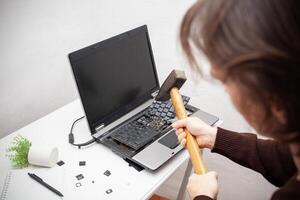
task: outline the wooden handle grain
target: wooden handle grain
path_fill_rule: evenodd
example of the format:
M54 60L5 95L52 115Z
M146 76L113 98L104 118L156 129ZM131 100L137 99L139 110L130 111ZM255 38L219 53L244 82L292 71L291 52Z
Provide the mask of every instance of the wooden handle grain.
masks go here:
M205 166L202 157L202 153L200 150L196 140L194 136L191 135L189 131L185 129L187 143L186 144L192 163L194 167L194 172L197 174L205 174L206 172ZM175 87L171 89L170 93L172 102L178 119L182 119L187 118L187 114L184 105L180 94L178 88Z

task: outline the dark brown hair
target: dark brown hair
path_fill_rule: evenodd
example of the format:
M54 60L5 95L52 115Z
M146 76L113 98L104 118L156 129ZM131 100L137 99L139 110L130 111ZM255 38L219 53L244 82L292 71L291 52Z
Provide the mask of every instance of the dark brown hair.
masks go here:
M299 120L300 110L300 70L300 0L199 0L187 11L182 22L180 33L181 44L188 59L194 69L201 73L201 68L198 64L195 58L195 49L199 50L204 53L210 62L213 69L222 75L217 77L223 82L232 81L237 84L247 97L264 108L266 114L264 123L270 131L274 122L271 113L271 102L276 101L283 108L287 124L285 131L300 131L300 124Z

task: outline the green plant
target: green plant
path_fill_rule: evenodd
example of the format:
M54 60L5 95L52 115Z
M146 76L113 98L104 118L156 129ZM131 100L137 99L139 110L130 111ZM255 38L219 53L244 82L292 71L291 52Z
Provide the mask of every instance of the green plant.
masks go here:
M28 153L31 146L31 142L27 139L22 136L18 135L13 139L12 146L7 149L7 152L10 152L9 158L12 163L13 167L20 168L27 167L29 163L28 162Z

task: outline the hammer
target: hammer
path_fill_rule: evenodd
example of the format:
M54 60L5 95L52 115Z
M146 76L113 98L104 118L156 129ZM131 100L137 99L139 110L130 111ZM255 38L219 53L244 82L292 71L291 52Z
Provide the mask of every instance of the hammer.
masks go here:
M158 94L155 99L158 101L165 101L171 99L174 108L178 119L182 119L187 118L187 113L184 106L182 98L179 92L179 90L186 80L186 77L184 71L177 70L173 70L169 75L162 85L160 89ZM191 135L187 129L184 129L186 136L187 143L186 144L192 163L194 167L194 170L196 174L204 174L207 172L206 171L202 157L202 153L200 150L195 138Z

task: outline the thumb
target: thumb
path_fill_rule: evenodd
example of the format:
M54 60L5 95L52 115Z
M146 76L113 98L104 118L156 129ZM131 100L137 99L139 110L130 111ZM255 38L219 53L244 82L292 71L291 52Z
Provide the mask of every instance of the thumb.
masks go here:
M171 126L176 129L182 128L187 126L188 118L184 118L186 119L177 120L179 121L174 122Z

